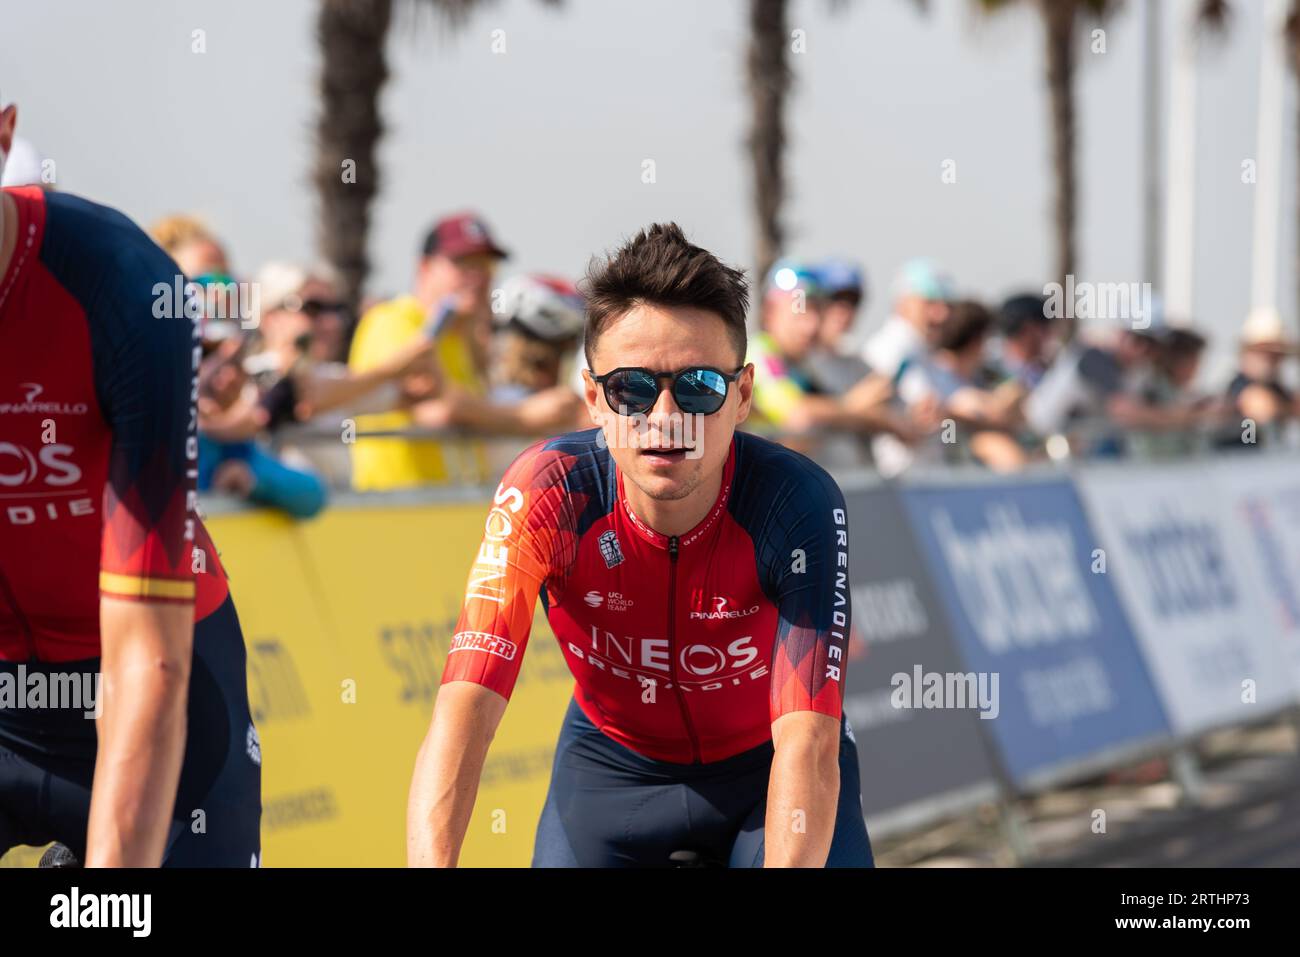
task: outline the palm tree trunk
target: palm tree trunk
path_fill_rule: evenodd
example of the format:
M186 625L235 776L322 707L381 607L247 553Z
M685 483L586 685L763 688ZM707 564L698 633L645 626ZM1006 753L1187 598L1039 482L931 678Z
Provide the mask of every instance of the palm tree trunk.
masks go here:
M1076 133L1076 113L1074 97L1076 0L1038 0L1044 20L1046 45L1046 75L1050 106L1053 166L1055 179L1054 214L1055 248L1054 278L1063 284L1067 275L1073 273L1076 263L1077 172L1075 147Z
M316 32L321 58L319 85L321 109L316 128L316 151L313 176L318 202L317 243L321 256L337 270L341 297L356 316L370 265L366 251L371 203L377 192L379 180L375 153L384 129L379 107L380 94L389 75L385 55L385 40L391 18L391 0L320 0Z
M753 192L756 232L756 274L762 278L782 251L784 236L781 214L785 191L784 166L783 162L785 145L784 107L791 84L791 72L787 58L789 37L786 24L787 0L750 0L750 40L747 61L747 79L751 103L751 128L747 143L753 170Z

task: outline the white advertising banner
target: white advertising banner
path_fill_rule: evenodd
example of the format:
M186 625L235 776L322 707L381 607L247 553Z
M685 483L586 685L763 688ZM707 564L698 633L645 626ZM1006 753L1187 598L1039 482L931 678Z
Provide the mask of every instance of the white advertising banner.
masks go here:
M1246 461L1228 461L1216 467L1216 478L1228 495L1228 507L1234 523L1240 525L1251 547L1249 574L1258 581L1265 596L1265 617L1272 633L1277 634L1289 662L1296 685L1300 689L1300 460L1268 458L1244 454L1236 457Z
M1089 470L1078 477L1078 485L1104 553L1095 556L1094 571L1112 578L1156 683L1175 732L1192 735L1213 727L1251 721L1289 704L1295 697L1295 674L1269 608L1245 525L1234 515L1227 489L1216 482L1214 470L1202 466L1178 465Z

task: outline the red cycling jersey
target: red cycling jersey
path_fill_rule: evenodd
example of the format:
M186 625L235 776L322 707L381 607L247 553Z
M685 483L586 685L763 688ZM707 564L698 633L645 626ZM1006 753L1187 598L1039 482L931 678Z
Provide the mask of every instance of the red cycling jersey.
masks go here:
M17 206L17 245L0 284L0 580L0 660L72 661L100 655L99 597L195 604L196 621L215 611L228 594L215 549L194 512L196 326L176 301L183 280L171 259L122 214L72 196L27 188L4 190Z
M771 722L787 712L808 710L839 718L850 623L847 526L843 496L828 474L804 456L748 433L734 436L717 502L699 525L681 536L662 536L635 517L624 496L623 479L595 429L537 443L515 459L496 492L441 681L474 681L509 697L517 676L539 594L576 683L575 698L587 717L609 737L649 758L677 763L716 762L771 740Z

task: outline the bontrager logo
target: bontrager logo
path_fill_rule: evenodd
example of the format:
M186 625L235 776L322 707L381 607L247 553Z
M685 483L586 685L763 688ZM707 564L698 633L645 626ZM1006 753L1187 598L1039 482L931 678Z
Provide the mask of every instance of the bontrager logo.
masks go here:
M728 608L732 600L727 596L714 596L712 599L713 611L690 611L690 618L696 620L711 620L743 618L758 612L760 606L756 604L748 608L742 609Z
M40 414L49 415L56 414L79 415L87 414L89 410L87 402L74 403L51 401L36 401L45 389L40 383L19 383L19 388L24 390L24 397L20 402L5 401L0 403L0 414Z
M453 637L449 653L466 650L475 650L493 654L508 660L512 660L517 656L518 648L515 643L505 638L487 633L475 631L466 631L457 633Z

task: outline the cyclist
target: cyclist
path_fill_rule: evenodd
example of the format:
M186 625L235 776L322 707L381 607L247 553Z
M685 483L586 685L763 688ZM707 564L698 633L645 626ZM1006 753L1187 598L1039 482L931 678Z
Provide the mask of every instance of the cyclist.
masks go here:
M197 320L166 296L181 283L175 264L122 214L66 194L19 187L0 194L0 516L0 856L15 845L61 842L88 866L256 865L260 854L260 746L249 714L242 635L217 554L195 512ZM0 166L12 140L17 110L11 105L0 111Z
M736 429L750 412L755 372L745 361L746 280L669 224L650 226L587 277L585 402L598 427L534 444L516 459L496 491L444 672L432 723L417 759L408 811L408 860L415 865L454 866L465 836L487 748L512 692L539 594L577 684L559 735L550 787L535 839L533 866L667 866L674 852L689 851L731 866L870 866L871 850L862 815L855 744L841 708L849 617L847 520L840 490L821 468L797 453Z

